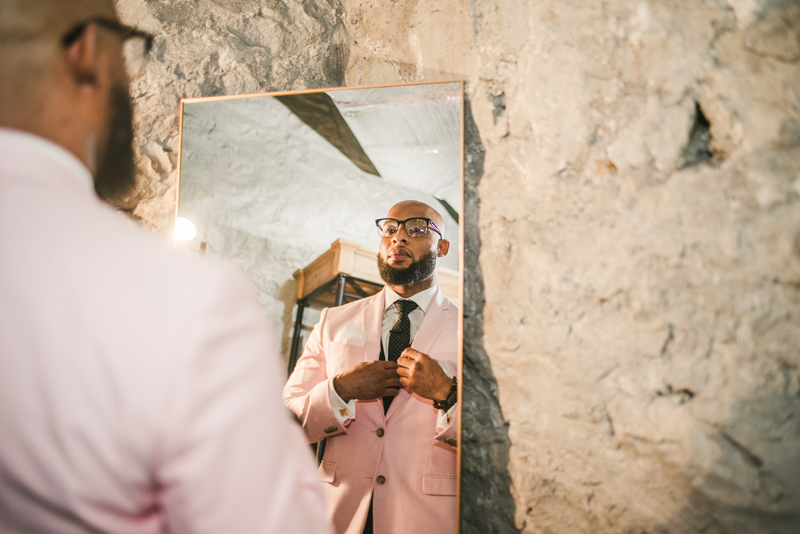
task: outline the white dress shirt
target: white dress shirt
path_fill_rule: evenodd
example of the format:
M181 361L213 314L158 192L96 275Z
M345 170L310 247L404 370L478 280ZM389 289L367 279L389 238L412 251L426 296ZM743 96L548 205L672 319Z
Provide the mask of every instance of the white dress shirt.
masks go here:
M390 288L385 285L385 307L382 322L381 331L382 347L389 347L389 339L392 329L397 322L399 312L395 304L398 300L411 300L419 306L408 314L410 325L410 339L413 339L436 292L436 286L424 290L408 298L404 299ZM331 405L338 420L343 424L356 417L356 403L353 398L347 403L338 395L333 385L333 380L329 380L329 390ZM446 428L455 412L456 404L448 410L439 410L438 428L442 429ZM453 377L442 367L446 375L450 378Z

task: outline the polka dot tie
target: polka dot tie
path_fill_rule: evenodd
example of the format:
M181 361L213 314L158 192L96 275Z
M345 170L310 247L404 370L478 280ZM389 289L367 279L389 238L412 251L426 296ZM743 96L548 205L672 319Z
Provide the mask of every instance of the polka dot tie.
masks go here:
M388 354L388 361L397 361L404 350L409 347L411 343L410 336L410 321L407 315L419 306L414 302L407 300L398 300L394 304L399 313L397 322L390 331ZM391 396L383 397L384 413L386 413L394 398Z
M410 321L408 317L409 313L418 308L415 302L408 300L398 300L394 304L399 313L397 322L391 330L389 339L388 358L389 361L397 361L404 350L409 347L411 343L410 336Z

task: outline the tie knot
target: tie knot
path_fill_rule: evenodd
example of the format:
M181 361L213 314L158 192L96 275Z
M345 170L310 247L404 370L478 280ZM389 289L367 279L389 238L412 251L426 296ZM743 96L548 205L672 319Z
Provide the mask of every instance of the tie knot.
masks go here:
M412 311L418 308L418 306L414 301L408 300L399 300L394 303L401 317L407 315Z

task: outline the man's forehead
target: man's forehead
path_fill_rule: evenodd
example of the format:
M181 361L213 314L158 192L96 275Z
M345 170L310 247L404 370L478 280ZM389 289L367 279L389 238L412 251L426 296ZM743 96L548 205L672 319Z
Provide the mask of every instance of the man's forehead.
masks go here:
M433 213L431 208L425 204L421 203L412 203L403 203L393 206L388 213L386 217L403 219L416 217L431 218L435 216Z

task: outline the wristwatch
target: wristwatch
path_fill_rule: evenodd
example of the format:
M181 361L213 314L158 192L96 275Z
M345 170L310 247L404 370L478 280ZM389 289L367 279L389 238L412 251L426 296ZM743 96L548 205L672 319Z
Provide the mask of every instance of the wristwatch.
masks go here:
M438 409L441 409L446 411L450 409L457 401L458 380L457 377L453 377L451 386L449 392L447 396L444 400L433 400L433 406Z

